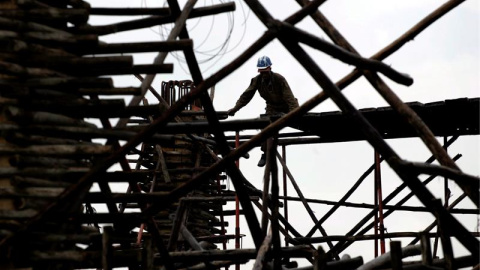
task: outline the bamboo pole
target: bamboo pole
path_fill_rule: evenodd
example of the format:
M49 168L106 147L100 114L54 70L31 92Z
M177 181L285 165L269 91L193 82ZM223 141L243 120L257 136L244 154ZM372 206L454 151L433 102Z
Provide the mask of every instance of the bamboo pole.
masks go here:
M362 235L356 235L352 236L346 235L332 235L324 237L302 237L292 238L292 242L295 242L299 244L310 244L323 243L329 241L368 241L372 240L381 239L382 235L370 234L366 235L364 234ZM426 237L433 238L436 236L436 233L412 232L397 232L393 233L385 233L383 237L386 238L405 238L420 237L424 233ZM471 235L476 237L480 235L480 232L470 232Z
M443 254L446 262L445 269L449 270L458 269L456 265L452 244L451 238L450 238L452 234L451 233L452 229L448 223L441 219L437 219L437 224L438 232L442 244ZM435 203L439 205L442 205L441 199L437 199L436 198Z
M259 249L256 257L255 262L252 268L254 270L260 270L267 269L266 264L267 264L267 260L266 256L269 251L271 250L272 240L272 228L271 225Z
M339 203L339 201L323 200L318 199L304 198L309 203L314 203L319 204L332 205L338 209L340 206L357 208L372 209L376 209L377 206L372 204L360 203L353 203L347 202ZM422 212L430 212L426 207L416 206L402 206L397 204L395 205L384 205L384 209L389 210L399 211ZM464 208L460 209L456 208L450 210L451 213L458 214L478 214L478 210L474 208L470 208L468 209ZM288 201L296 201L300 202L303 200L299 197L285 196L280 196L279 199L284 199ZM306 236L312 236L307 234Z
M375 267L386 266L384 265L388 263L392 260L392 256L391 252L388 252L366 263L358 268L356 269L361 270L375 269ZM421 247L419 246L408 246L401 249L402 256L400 257L404 258L421 254Z
M113 269L112 263L113 259L113 249L112 245L113 243L111 239L111 235L113 234L113 228L109 226L107 226L103 228L102 241L102 268L106 270L110 270Z
M146 15L170 15L170 11L169 8L105 8L95 7L90 9L90 15L123 16ZM230 3L226 3L214 5L207 7L203 7L197 8L192 10L192 17L201 17L205 16L234 10L235 5L234 1Z
M408 42L411 41L424 30L437 20L466 0L455 0L453 1L448 1L432 12L395 40L391 43L375 54L369 58L371 59L382 60L386 58L393 53L399 49ZM359 70L354 70L349 74L336 83L339 88L342 89L352 83L357 79L362 76L362 72ZM309 2L303 0L296 0L303 5ZM316 13L315 16L321 15Z
M433 260L432 255L430 240L427 233L423 232L420 233L420 234L422 253L422 264L427 266L432 265Z
M273 261L273 265L274 269L280 269L282 264L280 254L281 247L279 227L279 215L280 217L279 208L279 185L278 172L277 159L275 158L275 154L279 155L277 149L277 137L275 136L271 139L270 146L270 154L269 156L271 164L272 192L272 216L271 220L272 230L272 243Z
M321 246L318 246L318 247L314 254L314 262L313 269L316 270L326 270L327 268L327 263L328 257L327 257L325 252Z
M347 64L351 64L363 70L370 70L382 73L383 75L400 84L408 86L413 85L413 79L406 74L400 73L382 62L372 59L363 58L340 47L329 43L328 42L300 29L294 27L289 24L279 21L275 21L273 24L286 34L311 47L319 50Z
M261 225L262 231L264 235L267 235L269 226L268 222L269 218L268 209L270 204L269 195L271 176L271 159L270 157L271 153L270 149L271 145L271 138L267 140L266 147L264 154L266 155L266 165L264 171L263 183L262 206L262 216ZM272 201L273 203L273 198Z
M403 269L402 258L402 253L401 242L397 241L391 241L390 244L391 264L393 270L401 270Z
M462 182L474 188L479 189L480 187L480 183L478 178L464 173L458 169L454 169L443 166L438 166L430 164L419 163L415 162L409 162L403 161L401 166L404 166L406 170L410 170L418 173L419 174L428 174L442 176L447 177L458 182Z

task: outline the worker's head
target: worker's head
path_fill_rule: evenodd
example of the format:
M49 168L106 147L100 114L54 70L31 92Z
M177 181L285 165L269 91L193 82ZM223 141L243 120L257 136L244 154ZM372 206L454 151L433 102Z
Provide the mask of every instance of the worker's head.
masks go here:
M271 67L272 63L269 57L267 56L262 56L258 58L257 64L258 72L267 72L271 70Z

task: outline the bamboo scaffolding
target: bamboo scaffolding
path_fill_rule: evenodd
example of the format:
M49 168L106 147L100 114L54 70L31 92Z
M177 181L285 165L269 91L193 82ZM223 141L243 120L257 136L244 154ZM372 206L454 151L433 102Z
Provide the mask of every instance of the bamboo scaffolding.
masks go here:
M338 202L338 203L327 212L318 223L318 224L322 224L325 220L335 212L342 203L345 203L348 198L358 187L369 174L374 171L375 167L374 163L357 181L352 187ZM448 147L450 145L458 139L458 136L455 136L445 143L444 147ZM387 208L386 203L390 200L391 196L388 196L382 203L383 206ZM314 230L317 225L317 223L309 232L306 236L312 236L314 232ZM394 196L393 194L398 194L403 188L398 187L395 191L391 193ZM428 159L427 159L426 163L433 162L433 156ZM380 160L381 163L384 160L383 157Z
M458 170L460 170L448 155L435 138L433 134L413 110L404 104L386 84L376 74L369 71L363 71L364 75L370 83L377 91L396 111L399 114L414 128L435 157L443 165ZM343 47L357 55L358 53L349 43L318 10L314 19L333 41ZM458 181L457 184L461 187L463 191L467 193L472 201L479 207L480 202L479 191L472 183L466 183L462 181ZM450 7L454 7L464 1L462 0L458 1L453 1L450 3ZM441 14L441 9L436 12Z
M340 91L321 70L299 45L289 40L279 37L282 43L297 59L302 64L321 87L329 94L332 99L344 112L348 114L359 124L367 139L385 159L396 172L416 194L422 203L430 209L435 216L452 226L454 234L461 243L473 254L479 254L478 244L478 240L468 235L468 231L442 207L433 202L433 196L419 181L416 174L402 169L400 163L401 159L397 155L382 139L380 135L371 125L346 98L342 95ZM266 26L272 19L270 15L257 1L249 0L247 3ZM447 156L443 156L444 149L429 148L442 164L449 164L454 162ZM422 125L419 119L413 120L416 115L409 110L404 117L410 117L419 128L426 132L421 134L426 135L428 129ZM472 195L471 199L475 201L478 196L478 190L474 192L473 188L468 191ZM391 90L387 91L385 86L382 91L390 92L383 97L389 99L395 99L392 94ZM405 112L407 110L402 102L394 103L400 107L396 108ZM435 139L425 139L426 144ZM375 84L381 80L377 77ZM454 164L452 168L457 168Z
M375 209L366 216L353 228L346 235L351 235L357 231L375 214ZM382 203L386 204L390 201L404 189L408 186L404 183L398 187L385 198ZM401 206L407 201L415 195L411 192L408 194L398 202L394 206ZM372 221L371 223L359 232L359 234L364 234L375 225ZM343 250L347 246L351 244L351 242L344 243L340 242L336 246L337 249L343 245L343 247L339 249ZM426 185L433 180L437 176L431 176L422 182L423 185ZM388 217L389 215L393 213L393 210L389 210L384 213L384 218ZM427 163L435 161L433 156L427 160ZM460 158L460 155L458 155L453 158L456 160Z
M374 72L380 72L397 82L409 85L412 79L379 62L463 1L448 1L393 43L369 59L359 57L348 43L317 9L325 0L296 0L303 7L282 22L271 17L258 0L245 1L269 30L239 56L208 78L204 79L185 25L187 19L233 11L236 4L230 3L193 9L194 0L181 9L176 0L168 0L169 8L135 9L91 8L87 2L79 0L52 1L18 0L19 9L0 11L0 43L7 45L1 49L0 70L4 75L0 80L0 104L5 109L8 122L0 123L0 130L9 144L2 144L0 151L11 167L0 167L0 178L5 178L13 186L0 189L0 198L21 199L14 210L0 210L0 250L19 249L23 243L29 243L26 263L45 265L62 263L65 268L105 268L138 266L147 269L162 266L167 269L208 269L241 264L256 258L271 261L276 269L292 258L304 258L313 263L311 269L354 269L363 264L363 259L328 261L355 241L374 239L379 236L355 235L356 227L346 235L311 238L313 232L341 206L364 208L376 210L377 206L345 202L369 172L368 170L339 202L304 198L279 153L270 154L265 177L272 176L272 192L264 187L263 206L258 203L261 192L254 187L234 165L235 161L286 127L292 125L314 107L330 98L359 125L367 139L405 183L382 201L386 214L395 211L428 211L436 216L446 258L441 262L428 257L430 250L426 243L433 233L423 233L397 232L383 236L422 238L422 261L409 264L402 262L398 244L391 247L392 269L438 265L451 269L465 265L472 266L478 261L478 234L468 232L451 214L479 214L477 209L454 209L455 205L468 195L463 195L447 208L442 206L425 187L437 175L448 177L461 185L471 199L478 198L478 178L461 172L437 142L431 144L433 135L416 114L415 104L402 103ZM301 63L324 90L283 117L260 118L249 121L218 121L227 117L225 112L216 112L208 91L274 39L279 39L296 59ZM386 144L384 134L376 131L362 114L367 112L355 109L339 91L364 74L389 103L415 126L440 166L404 161ZM193 82L188 93L169 106L151 86L154 74L143 79L138 73L171 72L174 66L163 64L165 52L183 51ZM198 241L220 242L235 237L224 233L225 222L216 217L231 214L221 206L234 199L237 195L257 250L203 250ZM302 201L308 212L310 202L335 205L319 220L309 211L316 226L304 237L277 211L282 203L278 200ZM174 21L178 22L166 42L148 42L113 44L99 43L97 34L137 29ZM336 84L330 81L297 43L311 46L358 68ZM123 15L154 15L144 19L103 26L87 25L88 17L94 14ZM299 193L299 198L278 195L276 154ZM294 26L309 14L338 46L325 42ZM152 65L132 65L132 56L80 57L89 54L118 54L161 51ZM276 144L285 145L329 142L329 138L304 138L316 132L310 131L284 135ZM266 233L257 219L252 203L264 210L264 223L272 222L271 254L258 252ZM95 78L100 75L133 75L142 81L140 88L132 87L115 88L111 79ZM233 150L223 132L262 128L257 135L243 137L248 140ZM452 235L473 254L467 257L454 257L451 241ZM340 241L327 253L299 243ZM143 100L147 89L158 99L159 104L138 106L134 102ZM170 252L185 242L177 242L180 234L198 251ZM395 205L384 205L407 186L413 191ZM187 221L181 213L172 224L168 215L189 203ZM127 194L111 192L109 183L129 183ZM220 180L226 178L225 170L237 191L222 191ZM102 95L123 95L135 101L126 106L122 100L106 100ZM424 207L402 206L412 195L423 201ZM203 108L203 113L181 112L193 103ZM300 246L280 247L279 232L290 242ZM107 205L108 212L93 213L92 204ZM104 127L99 128L81 118L98 118ZM79 227L92 223L98 227L77 234ZM202 122L180 122L187 117L208 119ZM122 172L106 172L119 162ZM114 224L99 234L98 224ZM110 124L111 118L122 118L115 129ZM135 241L132 232L139 227L143 232ZM99 184L100 192L88 191L94 182ZM195 132L212 134L214 139L191 134ZM421 184L419 174L431 174L429 178ZM104 145L92 143L92 139L108 140ZM86 251L75 247L79 242L88 245ZM367 215L357 226L362 226L371 218ZM87 207L87 214L80 213L82 203ZM140 212L124 213L126 207ZM477 134L479 129L472 128L469 134ZM157 183L160 174L165 183ZM115 203L123 203L119 211ZM120 147L119 140L128 141ZM48 18L50 12L58 12Z

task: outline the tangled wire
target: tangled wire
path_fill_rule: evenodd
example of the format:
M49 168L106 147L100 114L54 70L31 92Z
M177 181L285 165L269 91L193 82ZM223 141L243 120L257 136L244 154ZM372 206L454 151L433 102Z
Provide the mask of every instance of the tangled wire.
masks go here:
M200 66L204 66L203 71L207 71L220 61L223 56L232 51L239 46L245 36L247 27L246 22L249 15L249 9L245 9L242 1L237 1L241 11L240 13L242 17L241 24L241 28L242 32L238 41L232 44L232 40L234 29L236 12L231 12L198 18L193 26L187 27L189 34L196 35L199 31L203 39L194 47L194 51L197 57L197 60ZM227 30L224 37L220 38L212 35L216 35L215 30L218 30L215 23L216 19L220 16L226 16ZM158 29L154 28L149 28L163 40L166 40L174 25L173 24L159 25ZM171 52L171 54L179 63L181 68L186 72L186 60L183 54L178 52ZM226 0L204 0L203 6L226 3ZM148 0L141 0L141 7L148 7ZM212 48L207 48L209 39L215 43ZM165 0L162 7L167 7L168 5L167 1ZM225 24L223 18L220 22L222 28ZM216 41L222 41L219 43Z

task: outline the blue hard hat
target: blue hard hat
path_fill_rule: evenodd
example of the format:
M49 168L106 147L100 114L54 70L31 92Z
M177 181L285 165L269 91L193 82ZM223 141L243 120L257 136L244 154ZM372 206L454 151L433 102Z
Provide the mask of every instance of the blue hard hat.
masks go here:
M268 56L261 56L263 57L259 57L257 63L257 68L260 69L265 69L271 66L273 64Z

